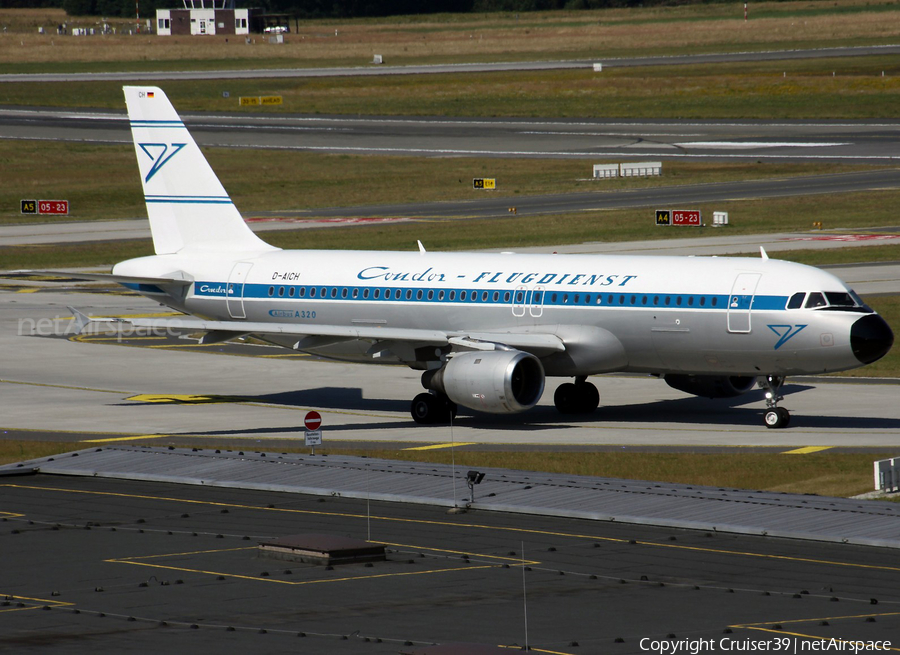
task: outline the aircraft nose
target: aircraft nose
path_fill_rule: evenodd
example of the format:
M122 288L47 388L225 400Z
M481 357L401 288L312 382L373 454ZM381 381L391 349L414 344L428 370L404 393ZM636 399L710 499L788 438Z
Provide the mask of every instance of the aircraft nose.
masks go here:
M869 364L883 357L891 348L894 338L892 331L883 318L877 314L869 314L857 320L852 326L850 336L850 342L852 350L857 359L864 364Z

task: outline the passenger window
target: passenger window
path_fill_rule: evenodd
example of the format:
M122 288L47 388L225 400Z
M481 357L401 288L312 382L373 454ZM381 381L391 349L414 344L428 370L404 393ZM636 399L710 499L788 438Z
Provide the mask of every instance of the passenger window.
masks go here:
M805 307L808 308L813 308L822 307L826 305L825 299L822 293L814 292L809 294Z
M792 295L789 300L787 305L787 309L797 309L802 307L804 298L806 294L803 292L799 292Z

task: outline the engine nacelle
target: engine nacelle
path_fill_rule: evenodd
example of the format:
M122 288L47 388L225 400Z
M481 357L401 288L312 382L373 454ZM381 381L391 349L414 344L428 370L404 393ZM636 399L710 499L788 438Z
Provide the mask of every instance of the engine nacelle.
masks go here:
M460 353L450 359L440 370L424 372L421 382L425 388L443 393L454 403L468 408L491 413L513 413L528 410L538 402L544 390L545 375L540 361L531 354L514 350L497 350Z
M667 374L664 379L669 386L684 392L698 396L712 398L726 398L735 397L750 391L755 385L757 378L753 376L723 376L678 374L674 375Z

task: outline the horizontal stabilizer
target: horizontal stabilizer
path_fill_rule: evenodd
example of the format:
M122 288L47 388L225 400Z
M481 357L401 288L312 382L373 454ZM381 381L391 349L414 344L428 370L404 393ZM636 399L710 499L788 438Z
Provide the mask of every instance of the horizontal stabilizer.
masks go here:
M193 281L182 274L177 278L141 277L107 274L99 274L77 272L32 270L13 271L19 273L43 276L90 281L109 282L125 285L153 285L162 286L166 285L175 286L189 286Z

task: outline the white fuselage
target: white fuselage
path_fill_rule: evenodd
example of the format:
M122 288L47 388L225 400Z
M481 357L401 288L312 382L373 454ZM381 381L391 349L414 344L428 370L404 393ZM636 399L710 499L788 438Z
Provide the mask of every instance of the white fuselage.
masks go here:
M572 348L574 359L542 358L547 375L583 375L613 371L731 375L788 375L832 372L861 366L850 345L851 327L865 310L858 308L787 308L789 299L799 293L850 293L837 277L813 267L762 258L671 257L338 251L271 251L242 257L196 253L154 256L120 263L114 270L116 274L163 277L179 270L194 280L182 298L161 298L157 289L141 291L182 311L209 319L282 324L431 329L466 332L557 334ZM372 362L369 340L324 340L299 348L334 358ZM268 337L269 341L296 348L297 337ZM380 358L381 364L403 360Z

